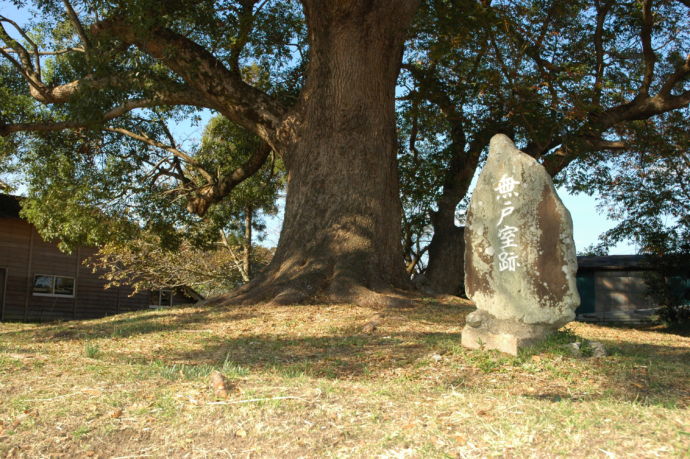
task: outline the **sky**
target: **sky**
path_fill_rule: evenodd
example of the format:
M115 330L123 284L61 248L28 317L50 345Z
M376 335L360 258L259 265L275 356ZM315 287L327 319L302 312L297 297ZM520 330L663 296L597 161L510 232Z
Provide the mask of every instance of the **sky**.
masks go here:
M598 242L599 235L614 226L616 222L609 220L597 207L596 197L584 194L572 195L562 188L557 191L563 202L570 212L573 219L575 244L578 251ZM173 127L175 136L191 143L200 138L202 128L210 114L205 114L203 122L196 126L186 123L179 123ZM262 244L268 246L277 246L282 220L282 210L276 217L267 217L267 235ZM0 10L2 14L7 16L21 24L26 23L29 17L26 11L18 11L13 5L6 1L0 0ZM622 243L612 248L608 253L613 254L636 254L636 248L630 244Z

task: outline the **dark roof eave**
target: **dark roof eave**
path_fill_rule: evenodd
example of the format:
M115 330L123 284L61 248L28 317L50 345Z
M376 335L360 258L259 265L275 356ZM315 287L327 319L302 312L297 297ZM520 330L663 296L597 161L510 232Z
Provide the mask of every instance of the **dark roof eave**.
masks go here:
M578 262L579 270L583 271L592 270L651 270L655 269L653 262L651 257L644 255L612 255L610 256L578 256Z

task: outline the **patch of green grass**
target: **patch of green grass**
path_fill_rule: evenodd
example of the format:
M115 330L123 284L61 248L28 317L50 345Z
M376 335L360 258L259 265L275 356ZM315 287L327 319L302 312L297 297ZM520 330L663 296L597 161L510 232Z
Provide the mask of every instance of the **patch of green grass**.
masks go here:
M340 389L337 383L321 380L319 383L319 389L322 395L332 395L340 393Z
M289 365L276 367L277 372L282 376L287 378L294 379L304 379L308 377L311 365L309 363L303 362Z
M218 370L223 373L226 377L233 378L243 377L246 376L250 373L248 369L236 364L230 360L228 355L225 359L222 365Z
M559 330L549 335L543 340L531 346L519 350L519 357L526 358L530 357L533 355L545 353L567 356L565 355L572 355L566 346L572 343L577 342L583 343L584 340L569 329Z
M97 359L100 357L101 353L100 347L96 344L90 341L85 344L84 349L84 353L86 357L93 359Z
M13 372L18 368L22 366L21 362L15 359L5 356L0 356L0 374L8 371Z
M155 401L153 410L159 417L166 418L172 418L176 416L179 410L176 400L171 397L166 395L160 397Z
M501 371L509 367L518 365L523 361L522 359L509 356L500 353L496 351L469 351L463 350L466 354L465 358L470 365L477 367L482 373L489 373Z
M237 378L249 375L249 370L241 366L234 363L226 358L222 365L218 365L200 364L196 365L190 364L168 364L160 360L156 360L146 367L145 374L153 373L168 380L175 381L180 379L195 380L206 378L215 370L219 371L229 378Z
M586 357L591 357L593 354L594 349L593 348L590 342L586 340L582 340L584 341L581 341L580 350L581 356Z
M150 366L153 371L160 377L173 381L180 379L197 379L207 377L212 370L212 366L206 365L170 364L168 364L162 361L154 361Z
M10 400L10 405L13 410L20 413L23 412L28 411L31 407L30 403L26 401L27 400L23 397L20 397Z
M434 351L441 354L447 353L454 354L460 353L463 349L460 343L461 341L461 334L459 333L452 334L444 333L429 333L421 336L419 341L433 348Z
M87 435L92 430L89 426L83 425L78 428L72 432L72 436L76 439L79 439Z

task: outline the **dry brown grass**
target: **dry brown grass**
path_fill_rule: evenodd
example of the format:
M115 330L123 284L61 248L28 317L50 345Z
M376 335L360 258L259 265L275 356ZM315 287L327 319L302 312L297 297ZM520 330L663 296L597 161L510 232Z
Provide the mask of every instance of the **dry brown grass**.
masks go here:
M643 331L573 323L544 346L515 358L460 348L459 333L470 305L424 302L414 308L382 312L348 305L330 306L236 307L221 309L191 307L130 314L105 319L54 324L0 324L0 456L23 457L459 457L512 456L645 457L690 455L690 338L651 329ZM596 339L608 345L611 355L601 359L568 357L559 344L577 339ZM209 375L215 368L226 375L230 392L229 398L216 400Z

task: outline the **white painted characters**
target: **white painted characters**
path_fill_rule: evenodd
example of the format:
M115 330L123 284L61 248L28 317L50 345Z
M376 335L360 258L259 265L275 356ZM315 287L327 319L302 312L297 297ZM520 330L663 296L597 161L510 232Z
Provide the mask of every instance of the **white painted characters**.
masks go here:
M514 191L516 185L521 183L516 181L512 178L504 174L500 180L499 179L498 186L493 190L498 191L499 195L496 199L502 198L504 199L510 197L520 195Z
M513 203L509 201L508 202L504 202L505 207L501 210L501 215L498 222L496 226L500 226L504 219L504 218L513 213L514 209L511 204Z
M498 221L495 227L499 228L498 235L501 244L499 254L498 252L499 271L515 271L519 265L517 255L509 249L517 247L516 239L519 228L505 224L501 227L504 222L504 219L513 213L515 209L511 202L507 199L519 196L515 189L520 183L511 176L504 174L499 181L497 186L494 190L498 192L496 199L503 199L503 207Z
M517 261L517 255L511 252L501 252L498 257L499 261L499 271L504 271L506 270L514 272L519 264Z
M512 226L504 225L498 232L498 236L501 243L500 249L504 249L518 246L515 243L516 236L519 228Z

